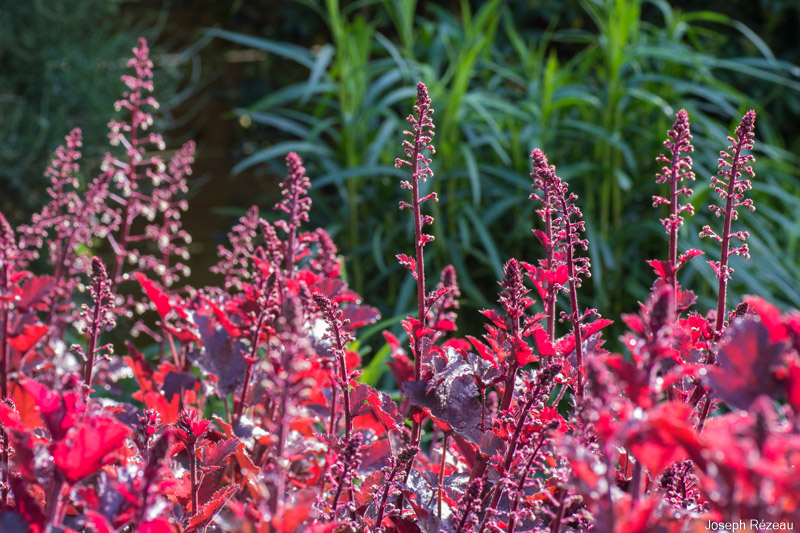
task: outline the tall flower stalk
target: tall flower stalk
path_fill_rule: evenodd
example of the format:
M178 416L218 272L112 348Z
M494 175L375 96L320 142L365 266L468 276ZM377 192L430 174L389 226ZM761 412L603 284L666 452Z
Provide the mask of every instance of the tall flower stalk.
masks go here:
M542 218L545 230L533 230L533 232L545 249L545 257L540 263L540 268L536 270L533 280L540 292L543 302L546 317L546 331L551 344L555 341L556 302L559 289L557 280L558 276L553 228L553 214L556 209L555 198L552 190L553 180L551 167L548 163L547 157L541 149L534 149L531 154L532 165L533 169L531 175L534 191L528 198L542 202L542 207L535 212Z
M109 138L112 145L122 145L125 149L126 159L117 159L108 154L103 165L106 172L112 175L120 194L112 196L122 207L121 225L119 233L110 239L116 255L110 278L114 287L122 280L123 266L127 260L137 265L141 260L140 252L133 247L132 230L134 219L142 213L149 218L154 215L146 204L147 196L140 190L145 179L160 181L160 176L166 168L161 158L156 156L146 157L147 144L154 144L163 150L164 142L159 134L146 132L153 122L153 117L146 109L158 109L158 104L154 97L147 94L153 91L153 63L149 56L149 49L145 39L140 39L128 66L134 69L135 74L121 77L128 89L114 105L117 110L126 109L130 116L128 121L111 121Z
M51 199L40 212L33 215L29 225L20 226L20 248L25 250L25 259L36 259L40 254L40 250L47 244L54 283L54 291L46 322L50 326L56 326L52 333L57 334L75 318L72 296L90 267L91 255L78 253L82 249L92 248L94 238L104 238L117 227L119 215L115 210L106 205L108 194L110 176L105 172L91 181L85 190L79 190L78 170L81 156L82 136L80 128L75 128L65 138L65 143L57 148L44 174L51 181L47 191Z
M718 302L716 320L713 333L715 341L719 340L726 322L727 285L734 270L728 265L729 258L734 255L740 255L749 259L748 245L744 241L750 236L747 231L731 232L732 222L738 218L738 207L744 207L752 211L756 210L752 199L744 199L744 193L752 188L751 180L742 176L746 174L752 179L755 175L751 164L755 161L754 155L743 153L747 150L753 150L756 112L750 109L743 117L735 131L735 137L728 137L729 145L727 151L721 151L718 161L718 175L711 177L711 186L725 203L724 207L716 205L708 206L717 217L724 217L722 233L717 235L708 225L702 229L700 236L713 238L721 244L720 261L709 261L718 279ZM741 246L736 246L730 241L734 238L741 242ZM709 359L713 362L713 353Z
M311 198L307 197L307 192L310 187L310 180L305 174L306 170L301 159L298 154L291 152L286 156L287 176L281 185L283 200L275 205L275 209L282 211L288 215L286 220L279 220L274 224L288 235L284 255L286 274L291 278L295 264L298 245L298 230L303 222L308 222L309 218L308 213L311 206Z
M88 337L88 343L86 351L82 354L84 359L84 389L87 394L91 387L94 366L100 350L97 345L100 333L105 330L113 328L115 324L113 313L114 309L114 299L111 289L112 282L109 278L104 265L100 259L95 257L91 263L92 270L91 274L92 282L89 288L90 295L93 301L92 308L85 304L82 308L81 316L85 323Z
M350 321L343 319L343 313L336 302L332 302L326 297L320 294L315 294L314 299L317 305L322 312L324 319L328 326L327 337L332 343L331 351L334 357L339 374L334 380L339 384L342 392L345 421L345 439L349 440L352 432L352 420L349 389L350 376L347 369L345 345L355 339L344 329ZM335 420L336 401L337 395L334 387L331 411L331 422L330 431L332 435L336 433L334 424Z
M0 333L0 399L4 404L8 397L9 347L10 325L10 314L11 298L6 297L10 294L12 270L18 251L17 244L13 230L4 215L0 212L0 314L2 321ZM7 505L9 479L9 443L8 434L3 426L2 433L2 477L2 504Z
M665 269L666 279L672 291L672 300L674 308L677 312L678 301L677 294L678 289L677 276L679 265L677 245L678 232L684 221L682 213L694 214L694 209L691 203L680 204L680 196L690 197L694 191L681 183L685 180L694 181L696 176L692 170L692 157L682 153L690 154L695 150L691 143L692 138L688 115L685 109L681 109L677 114L672 129L668 130L668 137L664 144L669 154L659 154L657 161L665 164L656 176L656 183L661 184L669 183L670 189L669 197L653 196L653 206L657 207L662 204L669 204L669 217L660 220L669 236L669 244L668 261Z
M586 225L581 219L582 213L575 203L578 197L556 173L555 166L549 164L546 155L541 150L535 149L531 156L533 163L534 189L542 190L542 195L534 193L531 197L543 202L543 207L538 211L545 219L546 229L544 234L536 234L540 241L544 243L548 256L541 276L545 276L547 281L544 286L546 311L555 314L555 291L566 290L570 300L570 311L561 313L561 320L569 322L572 326L577 369L576 387L579 398L583 396L583 367L584 363L582 323L591 315L598 315L595 309L581 311L578 300L577 291L581 286L581 277L590 277L590 258L579 255L579 248L585 252L588 248L588 240L582 237ZM548 335L552 337L553 325L548 321ZM543 291L540 280L540 291Z
M412 168L411 180L402 181L401 186L411 191L411 203L404 201L400 202L400 209L410 209L413 213L415 237L415 255L413 259L403 255L398 255L398 259L415 277L417 288L417 320L412 319L411 346L414 356L414 380L420 380L423 355L422 340L426 332L427 311L425 303L424 245L435 238L431 235L423 233L423 227L433 222L433 216L422 214L421 206L425 201L432 200L437 201L437 196L434 192L420 198L420 185L434 175L429 166L432 159L425 157L423 152L427 151L432 155L435 151L432 142L434 125L432 118L433 111L427 88L423 82L417 84L417 99L413 113L406 118L412 128L403 133L412 140L405 140L402 145L407 159L397 158L395 166L399 168L406 165ZM412 430L412 443L418 446L421 435L419 423L415 421Z

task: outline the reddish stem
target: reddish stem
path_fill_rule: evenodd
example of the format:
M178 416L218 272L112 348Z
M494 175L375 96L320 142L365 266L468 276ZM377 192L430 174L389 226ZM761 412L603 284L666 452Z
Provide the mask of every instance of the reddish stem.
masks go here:
M89 342L87 348L84 376L84 395L87 396L91 386L97 341L99 334L99 326L101 307L101 300L99 296L97 301L94 306L92 324ZM101 295L102 286L100 283L96 283L98 295Z
M385 506L389 496L393 482L394 478L397 474L399 469L399 465L392 467L392 468L389 474L388 479L383 492L378 508L378 512L376 522L376 527L380 529L383 518Z
M568 213L567 198L560 198L561 205L564 215L565 233L567 240L566 247L569 290L570 294L571 314L569 319L573 326L573 331L575 346L577 369L577 393L579 398L583 398L583 358L582 335L580 325L581 316L578 305L577 294L577 280L573 256L572 227Z
M522 430L531 407L538 391L538 384L537 390L524 405L521 411L519 420L516 425L515 430L506 452L500 471L502 477L510 467L517 447ZM499 483L495 488L489 507L495 510L503 493L502 487ZM543 444L545 436L543 434L534 452L534 456L538 451L539 447Z
M115 264L113 274L111 278L111 290L114 290L120 280L124 263L127 257L127 247L131 229L132 219L130 212L132 204L132 198L128 197L125 202L122 220L122 225L118 247L115 256ZM129 163L131 188L133 188L138 178L136 171L136 161L134 157L139 143L136 136L137 130L134 122L139 111L139 101L141 97L140 89L138 87L134 89L134 93L132 98L130 136Z
M239 401L236 405L235 419L237 422L242 415L244 410L248 391L252 373L252 369L256 359L258 347L258 341L266 313L262 310L259 316L256 328L251 338L251 347L249 359L247 362L246 372Z
M195 444L191 444L186 451L189 453L190 471L191 495L191 501L192 507L191 512L191 516L195 516L197 512L198 504L197 468L196 451Z
M680 158L680 148L681 137L680 134L674 141L675 147L673 150L673 154L671 166L670 191L669 240L669 255L668 259L670 267L668 271L668 282L671 287L673 307L674 311L677 317L677 271L678 259L677 248L678 228L677 224L678 210L678 184L679 172L678 161Z
M725 321L728 277L728 264L734 201L738 170L743 143L746 142L747 137L743 135L735 146L733 159L728 176L728 183L723 230L721 238L721 252L719 268L718 305L713 339L716 343L721 336ZM709 364L713 363L715 359L714 351L709 352Z
M414 350L414 379L417 381L421 380L421 337L418 332L425 330L427 314L425 307L425 284L424 257L422 235L422 220L419 190L419 159L422 130L422 123L424 115L420 114L419 121L419 126L416 130L412 160L413 169L412 178L412 206L414 215L417 298L417 305L419 326L413 332ZM414 421L412 427L412 443L418 446L421 436L421 423Z
M52 490L47 502L48 509L47 520L47 524L52 525L54 528L59 529L62 521L62 501L64 482L60 475L57 472L54 480Z
M558 510L556 516L551 524L551 533L559 533L561 528L564 515L566 509L564 504L567 493L567 488L563 486L559 500L559 505ZM509 533L513 533L513 529L509 529Z
M550 186L545 182L543 189L543 196L545 227L545 234L547 239L546 254L546 263L545 268L548 272L552 270L554 261L553 231L552 228L552 209L550 205ZM557 293L556 288L552 282L548 281L546 296L544 304L547 317L546 322L546 332L551 343L555 342L555 321Z

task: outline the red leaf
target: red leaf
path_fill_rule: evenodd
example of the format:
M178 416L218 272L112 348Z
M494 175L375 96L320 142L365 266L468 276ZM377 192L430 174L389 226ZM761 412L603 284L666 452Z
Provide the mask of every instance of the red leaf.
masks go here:
M20 313L24 313L31 309L37 309L42 308L43 301L48 295L55 282L54 278L49 276L30 277L23 286L19 294L18 309Z
M372 408L375 415L381 423L391 430L399 430L402 426L402 418L398 412L398 407L388 394L378 391L369 386L367 393L367 400Z
M401 344L395 335L387 330L383 330L382 334L385 340L392 350L397 350L401 348Z
M25 325L22 333L18 335L9 338L9 343L15 350L21 354L24 354L34 347L44 335L48 332L49 328L41 324L36 325Z
M648 470L654 477L659 475L669 464L687 457L686 447L694 448L698 446L696 433L687 421L692 413L692 409L687 405L680 403L664 403L650 410L646 417L626 440L627 446L631 452Z
M94 533L113 533L113 530L107 518L98 512L89 510L84 515L87 522L84 524Z
M477 351L481 358L491 363L497 368L497 362L496 357L492 354L487 346L480 341L474 337L468 335L466 338L470 341Z
M408 269L414 278L417 279L416 264L415 259L411 257L404 254L397 254L396 257L401 265Z
M398 385L399 385L413 378L414 374L414 367L407 355L401 352L396 352L392 354L392 359L387 364L392 372Z
M380 317L380 312L375 308L370 306L362 305L349 304L342 310L344 319L349 320L349 324L345 328L351 331L362 326L373 323Z
M143 288L147 296L155 306L157 311L163 320L167 317L166 316L173 307L171 304L170 299L154 282L150 280L141 272L136 272L134 276Z
M174 395L169 401L161 393L154 391L144 393L141 401L149 408L155 409L161 416L163 424L174 424L177 420L177 416L180 410L181 400L180 395Z
M313 510L313 506L317 499L317 490L313 489L309 489L300 492L293 501L295 505L283 509L283 511L273 518L272 525L277 532L282 533L291 533L304 530L298 529L303 523L310 518Z
M55 465L69 482L73 484L92 474L109 462L111 454L119 449L123 444L129 432L128 428L122 424L112 419L98 417L89 419L77 427L70 430L65 440L60 441L56 444L53 454Z
M23 530L29 533L43 533L45 530L46 518L42 510L37 503L34 497L28 490L32 486L19 476L11 475L9 482L15 501L15 510L24 520L27 528Z
M463 339L449 339L443 343L442 348L452 348L464 355L469 351L471 347L470 343Z
M619 354L610 354L603 360L614 372L618 376L620 383L624 385L624 390L628 398L638 406L645 408L649 408L652 404L647 377L632 363Z
M21 431L25 429L18 413L11 407L4 403L0 405L0 424L4 429L9 430Z
M494 323L495 326L503 330L507 329L505 318L499 314L496 310L492 309L487 309L478 311Z
M568 268L566 264L560 264L555 270L545 271L545 275L547 280L550 284L554 284L563 285L567 282L568 278Z
M536 238L537 238L546 250L550 247L549 239L547 237L546 233L540 230L536 229L532 230Z
M648 260L647 263L652 267L654 271L661 279L665 280L669 279L669 274L672 269L670 264L668 261L656 260Z
M442 331L456 331L457 327L454 321L445 319L440 319L433 327L434 329Z
M132 370L135 378L139 386L140 391L145 393L155 391L154 374L152 367L146 360L141 352L139 352L131 342L127 342L126 345L130 355L122 357Z
M201 453L201 462L204 467L218 467L224 465L227 461L228 457L235 452L240 442L238 438L228 438L217 442L213 442L203 447Z
M43 385L28 378L20 383L32 397L39 409L40 416L45 423L53 439L58 441L65 437L68 430L76 425L78 416L85 410L85 406L81 401L81 393L74 391L67 391L62 396Z
M762 298L755 296L746 296L744 300L748 305L758 316L765 327L769 331L770 342L781 342L789 339L789 329L783 321L780 310L772 304Z
M538 328L533 331L534 341L535 341L538 353L543 357L553 356L556 355L555 349L552 344L546 331L542 328Z
M163 519L157 519L152 521L146 522L140 525L138 529L138 533L173 533L174 529L168 521Z
M195 515L190 518L187 531L191 531L211 522L217 514L221 511L224 506L238 491L240 486L237 484L233 484L220 489L212 496L210 500L199 509Z
M679 255L677 269L678 270L683 267L687 262L693 258L704 254L704 252L700 250L696 249L690 249L685 252L686 253Z
M240 442L236 450L236 458L242 473L247 480L255 482L254 479L255 475L259 472L259 468L255 466L244 445L244 443ZM227 438L235 438L232 426L217 415L211 415L214 419L221 427Z
M582 334L584 339L606 327L614 323L613 321L608 319L597 319L588 325L583 327Z
M529 363L538 361L536 356L535 356L533 351L527 343L521 341L518 343L518 347L515 353L517 362L519 366L523 366Z
M796 412L800 412L800 363L796 359L792 359L789 364L787 390L787 399Z
M35 398L24 388L20 386L13 386L12 396L21 424L27 429L33 429L43 426L43 421L39 415Z

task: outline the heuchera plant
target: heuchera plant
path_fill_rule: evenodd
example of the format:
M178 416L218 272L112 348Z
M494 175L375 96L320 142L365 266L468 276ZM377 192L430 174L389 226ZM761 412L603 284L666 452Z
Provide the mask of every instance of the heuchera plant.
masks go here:
M424 250L432 217L422 212L426 201L436 200L432 172L433 107L426 86L420 82L400 165L411 173L401 186L412 194L399 205L413 214L414 255L397 255L416 281L416 310L402 323L408 344L385 330L390 370L400 390L391 395L362 382L358 329L379 317L347 286L335 243L323 228L309 228L312 182L298 154L288 153L281 200L270 223L255 205L238 221L219 250L218 286L194 288L180 282L187 273L190 238L180 224L195 150L192 142L166 156L163 139L153 132L152 63L144 40L137 45L109 138L122 152L107 156L99 173L89 180L80 175L81 131L71 131L45 171L51 201L28 223L15 227L0 213L0 530L5 531L185 532L192 531L325 532L674 532L706 528L710 522L746 523L751 530L788 529L800 518L800 488L794 472L800 450L800 312L783 312L759 297L749 296L729 310L730 256L748 256L746 231L733 227L740 207L754 208L744 194L751 187L755 112L747 112L730 140L711 185L724 202L711 208L724 222L721 230L704 227L701 233L721 243L721 259L709 262L719 282L718 308L702 312L678 279L679 270L701 251L680 252L678 237L693 209L687 182L693 180L689 114L681 109L667 137L656 182L666 189L653 203L666 206L666 259L650 260L657 279L637 312L624 316L623 354L607 351L602 334L611 321L580 305L579 290L591 273L579 200L539 148L531 151L533 200L542 222L534 225L530 262L507 258L495 309L484 309L485 332L462 335L457 328L460 292L454 267L445 267L428 293ZM129 399L121 392L131 376L137 388Z

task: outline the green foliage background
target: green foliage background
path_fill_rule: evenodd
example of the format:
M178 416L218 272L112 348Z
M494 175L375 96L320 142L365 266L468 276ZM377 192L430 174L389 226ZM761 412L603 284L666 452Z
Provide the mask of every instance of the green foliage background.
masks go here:
M302 153L310 168L319 222L333 230L348 259L347 264L353 285L392 316L412 308L413 279L403 275L393 256L410 249L413 236L407 217L396 211L402 172L393 167L417 79L427 82L436 111L435 178L427 186L439 191L431 272L453 262L459 274L467 308L491 306L502 262L513 256L531 262L542 255L529 230L538 223L528 196L530 184L528 155L532 147L541 147L580 196L590 238L594 280L585 284L591 303L613 319L645 296L654 276L643 260L666 255L666 236L657 218L665 215L651 207L658 152L679 107L689 110L695 137L696 194L691 198L699 213L684 226L681 245L719 253L715 247L696 238L703 223L718 224L708 215L709 177L716 172L717 153L728 145L726 138L747 108L757 109L757 174L753 194L759 211L743 216L739 228L751 231L752 262L735 261L734 291L767 295L785 306L799 301L797 241L800 227L792 214L800 209L796 128L787 118L797 115L799 80L790 33L777 52L758 32L771 27L774 36L781 27L780 18L798 14L791 4L762 3L754 28L723 12L698 10L663 1L587 0L562 4L514 1L428 3L393 0L345 3L329 0L293 4L287 16L324 24L311 37L290 32L281 40L218 28L210 33L237 45L264 52L264 91L235 109L243 124L252 124L247 155L234 167L234 173L279 174L282 156L291 149ZM701 294L701 310L714 298L712 270L699 258L681 279Z

